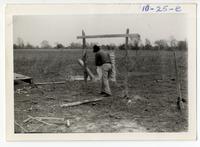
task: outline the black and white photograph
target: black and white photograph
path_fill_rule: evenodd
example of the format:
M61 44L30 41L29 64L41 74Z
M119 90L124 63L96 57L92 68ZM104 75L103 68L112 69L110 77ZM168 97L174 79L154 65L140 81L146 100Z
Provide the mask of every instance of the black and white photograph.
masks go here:
M44 134L103 133L186 133L190 131L189 114L190 104L190 99L196 99L189 96L189 77L188 72L190 59L188 61L190 50L197 50L190 48L189 22L191 18L185 13L179 13L183 8L179 5L166 5L160 7L161 11L173 9L177 13L120 13L66 14L60 15L46 14L36 15L32 14L12 16L12 28L13 80L13 109L14 121L12 122L14 127L13 134ZM142 11L157 9L154 5L143 5Z

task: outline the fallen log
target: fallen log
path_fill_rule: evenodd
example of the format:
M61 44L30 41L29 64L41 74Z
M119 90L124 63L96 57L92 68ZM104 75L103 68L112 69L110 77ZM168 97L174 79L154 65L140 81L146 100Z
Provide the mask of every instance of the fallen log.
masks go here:
M100 97L100 98L93 99L80 101L74 102L63 104L59 105L62 107L69 107L83 104L93 102L100 101L104 99L104 97Z

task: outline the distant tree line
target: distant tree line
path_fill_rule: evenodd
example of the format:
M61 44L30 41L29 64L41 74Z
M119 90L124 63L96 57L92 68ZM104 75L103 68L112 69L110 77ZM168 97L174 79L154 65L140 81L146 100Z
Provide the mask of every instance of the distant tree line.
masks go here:
M176 41L173 37L168 41L163 39L159 40L157 40L152 44L150 40L146 38L143 44L140 40L130 40L128 46L127 46L129 50L166 50L170 51L171 50L175 50L186 51L188 48L187 41L185 40ZM38 45L36 45L36 46L29 43L24 43L23 39L19 38L18 37L17 41L13 46L14 49L82 49L82 44L80 43L73 42L66 46L61 43L56 42L54 46L50 45L50 44L47 40L43 40L38 47ZM121 50L125 50L125 44L118 45L114 44L104 44L99 46L101 47L101 48L109 50L113 50L117 49ZM92 49L93 46L99 43L86 43L86 48Z

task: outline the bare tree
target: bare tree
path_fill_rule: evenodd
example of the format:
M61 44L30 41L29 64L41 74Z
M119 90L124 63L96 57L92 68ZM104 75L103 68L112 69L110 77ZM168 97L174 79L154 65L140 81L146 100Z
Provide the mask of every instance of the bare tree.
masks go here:
M61 43L57 42L56 41L56 46L54 48L58 49L62 49L66 47Z
M159 40L158 40L154 42L156 46L157 46L159 50L167 50L169 46L168 45L167 41L163 39Z
M17 44L18 48L24 48L25 44L24 46L24 42L22 38L18 37L17 40Z
M152 47L150 40L146 38L145 41L145 49L150 50Z
M131 36L130 39L130 44L133 46L138 46L141 41L140 35L138 34L134 36Z
M177 45L177 40L173 37L175 36L170 36L170 46L171 48L175 48Z

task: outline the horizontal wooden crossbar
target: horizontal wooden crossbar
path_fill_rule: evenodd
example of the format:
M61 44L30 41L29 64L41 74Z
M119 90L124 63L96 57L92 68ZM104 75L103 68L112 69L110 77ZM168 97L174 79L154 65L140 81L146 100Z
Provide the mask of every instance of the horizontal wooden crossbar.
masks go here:
M141 36L138 34L105 34L103 35L91 35L81 36L77 36L77 39L90 38L107 38L120 37L124 37L122 38L127 37L135 37L133 38L137 37L136 38Z

